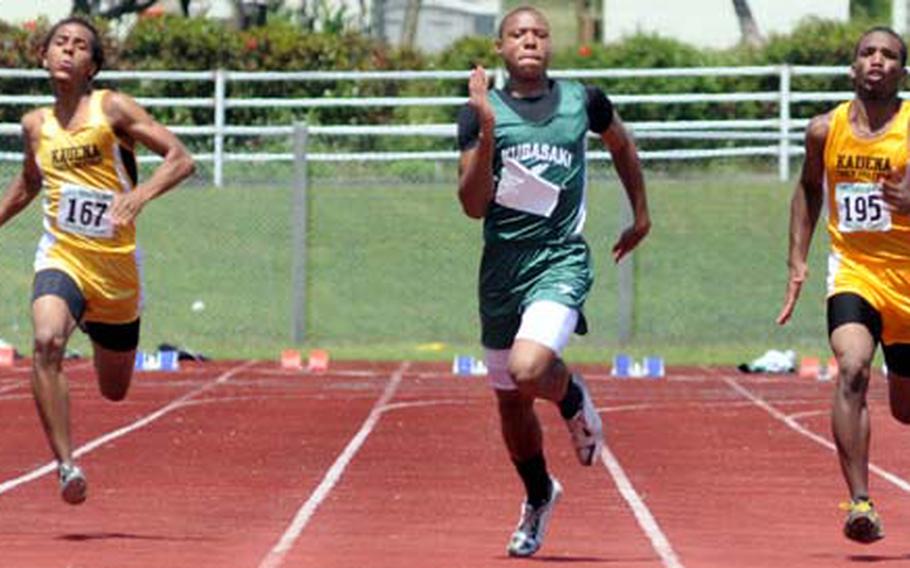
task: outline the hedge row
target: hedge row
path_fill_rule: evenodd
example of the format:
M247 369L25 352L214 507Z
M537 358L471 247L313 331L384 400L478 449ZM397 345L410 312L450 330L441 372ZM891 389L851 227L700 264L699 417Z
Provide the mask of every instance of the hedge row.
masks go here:
M219 68L237 70L320 70L467 69L477 62L493 68L498 64L491 38L471 37L462 39L443 52L433 56L415 51L393 49L368 37L354 33L334 34L305 33L288 22L276 20L263 27L240 32L213 20L164 16L140 19L125 38L117 39L104 22L98 22L104 35L109 69L160 69L202 70ZM867 24L808 20L791 34L771 37L762 49L706 50L655 35L637 34L615 44L584 46L554 54L552 68L641 68L758 65L774 64L845 65L851 60L854 43ZM466 96L466 83L454 81L385 82L322 81L306 82L231 84L230 96L276 96L299 97L362 95L401 96ZM235 124L279 124L303 117L313 123L379 124L401 122L446 122L454 120L453 108L402 108L398 109L316 109L306 113L285 109L233 109L228 119ZM664 78L596 80L609 93L728 92L778 89L776 77L738 78ZM723 105L640 105L621 109L626 120L683 119L766 116L774 110L757 103ZM0 67L35 68L41 41L50 25L45 20L18 27L0 22ZM185 81L117 82L117 87L137 96L211 96L212 83ZM211 109L155 109L156 116L170 124L212 123ZM0 79L0 91L6 94L47 92L42 81ZM797 78L794 89L850 89L844 77L834 78ZM23 108L1 107L0 122L17 121ZM803 115L818 110L810 107L797 113Z

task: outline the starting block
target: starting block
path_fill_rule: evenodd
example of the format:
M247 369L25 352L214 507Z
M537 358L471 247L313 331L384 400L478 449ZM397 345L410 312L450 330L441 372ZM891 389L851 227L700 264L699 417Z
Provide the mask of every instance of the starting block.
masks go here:
M281 357L280 361L282 369L298 370L302 370L301 356L300 351L293 349L286 349L281 352Z
M456 375L468 376L481 375L487 374L488 371L484 362L471 356L457 355L453 358L452 373Z
M821 368L820 361L817 357L803 357L800 362L798 373L799 378L804 379L819 379L821 376L820 372Z
M619 378L627 378L631 376L633 364L633 360L629 355L623 354L618 354L613 357L613 364L610 375Z
M832 356L829 359L827 363L825 380L831 380L837 377L839 371L839 367L836 358ZM821 374L818 380L822 380Z
M14 366L15 358L15 350L13 346L8 345L0 346L0 367L10 367Z
M640 363L635 361L633 358L625 354L617 354L613 359L613 366L611 370L611 376L618 378L661 378L665 376L665 366L662 357L656 356L649 356L644 358Z
M661 378L665 376L665 368L663 359L658 356L649 356L644 358L643 363L644 377L651 378Z
M329 353L325 350L319 349L315 349L310 352L308 359L307 370L309 372L318 373L327 371L329 362Z
M134 369L142 371L179 371L179 360L177 351L159 351L154 353L137 352L135 360Z

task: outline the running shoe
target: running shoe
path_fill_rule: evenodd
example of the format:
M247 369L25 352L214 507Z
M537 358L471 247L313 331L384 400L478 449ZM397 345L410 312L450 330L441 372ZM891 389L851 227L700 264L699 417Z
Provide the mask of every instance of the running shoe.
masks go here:
M859 499L841 504L840 509L847 511L847 515L844 526L844 533L846 537L857 542L868 544L884 538L882 522L871 501L864 499Z
M83 472L76 464L60 464L59 469L59 479L61 491L61 495L64 501L72 505L77 505L82 503L86 500L87 494L87 483Z
M507 552L511 557L529 557L538 551L542 544L549 521L562 493L562 486L556 478L551 477L551 484L550 493L547 501L537 507L530 505L526 500L522 506L521 517L508 545Z
M580 374L572 374L569 379L574 382L582 392L582 403L577 413L566 421L579 461L583 466L591 466L601 451L603 443L603 427L601 419L595 407L586 384Z

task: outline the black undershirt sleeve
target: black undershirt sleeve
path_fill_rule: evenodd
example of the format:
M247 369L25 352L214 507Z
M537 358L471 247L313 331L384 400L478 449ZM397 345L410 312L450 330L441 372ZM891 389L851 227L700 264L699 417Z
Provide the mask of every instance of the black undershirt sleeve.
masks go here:
M588 118L590 131L600 134L609 128L613 120L613 104L606 95L599 87L586 86L586 111ZM479 121L475 110L470 105L464 105L459 110L457 118L457 143L460 151L468 150L476 146L479 138ZM557 103L555 96L547 96L530 100L511 99L507 97L506 101L516 112L530 120L540 120L551 113Z
M599 87L586 86L586 107L589 123L590 131L600 134L607 130L612 124L614 111L612 103L603 91Z
M479 138L479 123L476 112L472 106L464 105L459 110L457 118L457 143L460 151L469 150L477 145Z

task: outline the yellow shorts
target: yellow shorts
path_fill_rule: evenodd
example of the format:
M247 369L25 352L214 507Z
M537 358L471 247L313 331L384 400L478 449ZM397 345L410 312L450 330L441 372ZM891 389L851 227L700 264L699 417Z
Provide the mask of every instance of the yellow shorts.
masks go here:
M138 257L138 251L134 254L110 254L81 251L75 248L62 246L46 235L39 244L34 266L36 272L48 269L61 270L72 278L76 283L84 297L86 305L83 321L114 324L131 323L140 316L142 302L140 264Z
M829 297L842 293L854 293L862 297L880 314L882 322L881 343L888 345L899 343L910 344L910 261L906 267L883 264L865 263L832 252L829 256L827 288Z

